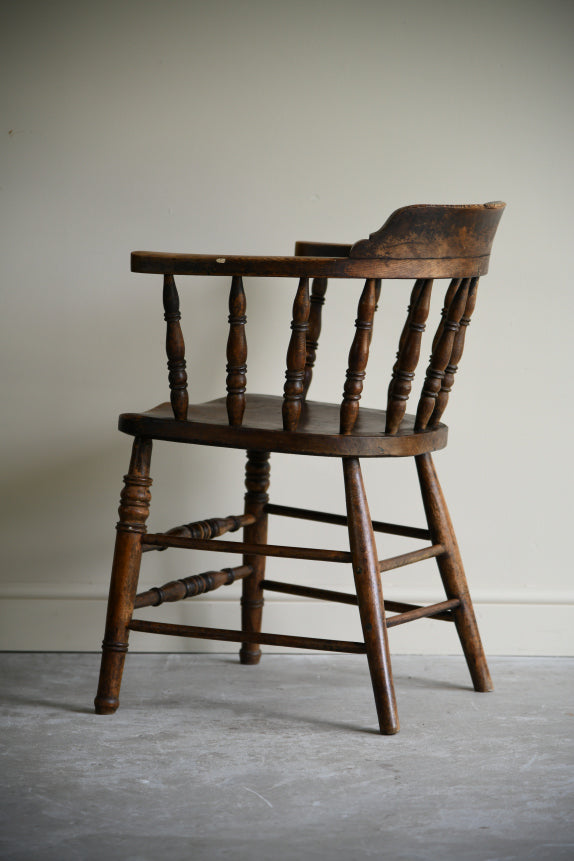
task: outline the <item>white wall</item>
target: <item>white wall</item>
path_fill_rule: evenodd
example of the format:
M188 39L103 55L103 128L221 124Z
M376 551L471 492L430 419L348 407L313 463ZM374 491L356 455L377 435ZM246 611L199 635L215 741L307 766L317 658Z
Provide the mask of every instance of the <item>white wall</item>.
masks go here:
M574 592L566 550L571 522L570 468L572 295L569 279L572 238L572 3L556 0L399 0L372 2L354 0L162 2L36 2L4 4L0 54L3 70L1 151L2 425L2 647L10 649L98 649L101 637L118 495L129 458L129 440L114 429L118 412L147 408L167 396L159 278L129 274L131 249L286 254L298 237L351 242L378 228L392 210L407 203L508 201L448 415L450 447L435 458L454 516L489 653L572 654ZM241 509L243 454L156 444L151 528L167 528L187 518L235 513ZM189 356L204 359L191 380L195 400L222 394L227 284L180 284ZM250 358L249 387L281 390L292 283L261 289L248 283ZM314 397L339 397L358 289L340 282L329 295ZM306 504L342 511L342 480L337 462L273 459L273 500L294 504L307 477ZM411 462L369 463L366 477L373 517L423 524ZM354 610L278 598L267 600L266 629L359 636ZM390 318L406 306L408 285L394 282L384 292L364 403L381 407L396 339ZM391 633L394 651L458 651L451 626L426 621ZM235 626L238 620L237 591L171 609L169 618ZM215 566L217 559L173 553L148 555L142 581L145 586ZM387 576L387 596L430 599L440 594L432 562ZM343 588L351 575L318 565L295 563L303 580ZM133 636L134 649L196 649L222 646ZM334 529L295 525L294 540L329 543ZM380 538L381 556L413 546ZM277 318L282 326L257 338L258 323Z

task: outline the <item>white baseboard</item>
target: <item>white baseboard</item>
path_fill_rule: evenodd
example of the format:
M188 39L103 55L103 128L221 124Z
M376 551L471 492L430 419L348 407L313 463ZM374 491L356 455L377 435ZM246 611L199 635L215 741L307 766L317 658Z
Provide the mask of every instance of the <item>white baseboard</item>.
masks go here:
M3 586L0 607L0 651L98 651L103 634L106 603L102 590L90 587L63 594L61 586L30 586L26 588ZM541 593L525 595L498 593L491 595L475 593L475 608L486 653L493 655L574 656L574 602L572 594ZM353 640L362 640L357 610L350 606L268 595L264 611L264 631ZM139 617L179 623L218 627L239 628L239 596L221 597L217 597L211 596L138 612ZM389 631L391 649L394 654L459 654L460 648L454 626L446 621L421 620ZM238 644L141 634L135 632L130 637L131 651L144 652L237 652ZM393 599L424 603L442 599L438 594L418 595L402 592ZM266 652L289 651L273 647L263 647Z

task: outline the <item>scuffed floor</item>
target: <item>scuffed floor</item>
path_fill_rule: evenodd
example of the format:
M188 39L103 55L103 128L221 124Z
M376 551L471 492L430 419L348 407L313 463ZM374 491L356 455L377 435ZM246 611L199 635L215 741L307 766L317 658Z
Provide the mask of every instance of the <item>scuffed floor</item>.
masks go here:
M99 659L95 654L4 654L0 656L2 728L0 858L16 861L244 861L353 861L366 858L412 861L571 861L574 857L574 761L572 735L574 724L574 660L564 659L499 658L490 661L496 692L485 695L472 693L463 658L396 657L393 663L402 731L394 737L379 736L366 663L362 656L264 656L259 667L243 667L230 655L129 655L119 712L108 718L92 714Z

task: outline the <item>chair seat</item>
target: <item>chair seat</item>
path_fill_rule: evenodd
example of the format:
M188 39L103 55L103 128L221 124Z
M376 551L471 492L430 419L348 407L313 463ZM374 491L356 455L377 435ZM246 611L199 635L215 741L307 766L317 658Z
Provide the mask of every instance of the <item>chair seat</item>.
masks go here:
M385 434L386 411L361 407L357 421L351 433L344 435L339 433L340 407L336 404L309 401L304 403L296 432L283 431L282 412L283 397L252 394L246 396L246 407L242 425L236 428L229 425L225 397L188 407L187 421L175 421L170 402L163 403L146 412L121 414L119 418L119 430L130 435L183 442L237 448L324 456L349 457L413 456L439 450L446 446L448 429L444 423L423 431L414 431L415 416L404 415L400 430L394 435Z

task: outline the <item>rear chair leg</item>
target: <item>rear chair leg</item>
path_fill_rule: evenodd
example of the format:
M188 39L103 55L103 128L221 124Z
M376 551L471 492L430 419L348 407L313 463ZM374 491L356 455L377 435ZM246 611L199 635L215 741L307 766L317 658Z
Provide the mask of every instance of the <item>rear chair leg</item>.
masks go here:
M400 730L393 684L385 618L384 605L376 545L358 458L344 458L343 463L350 544L353 561L353 570L360 614L381 734L393 734Z
M453 611L457 630L475 689L480 692L491 691L493 687L476 620L460 553L444 496L441 489L431 455L427 453L415 458L426 516L433 543L439 543L445 546L447 552L436 559L445 590L448 599L458 598L462 604Z
M245 513L254 515L257 519L253 524L244 527L243 540L247 543L263 544L267 542L267 526L268 518L264 509L268 501L268 494L270 469L268 452L248 451L245 476L245 484L247 491L245 495ZM252 566L254 572L242 581L241 617L242 631L260 633L261 629L263 605L263 592L260 585L264 577L266 556L244 555L242 564ZM240 650L240 663L248 665L258 664L261 656L259 645L254 643L243 643Z
M95 700L95 710L97 714L113 714L119 706L119 694L125 657L128 649L128 625L132 616L141 560L141 535L145 533L151 495L149 488L152 482L149 473L152 448L152 440L136 437L133 444L132 455L128 473L124 478L124 486L120 498L119 517L112 570L98 691Z

